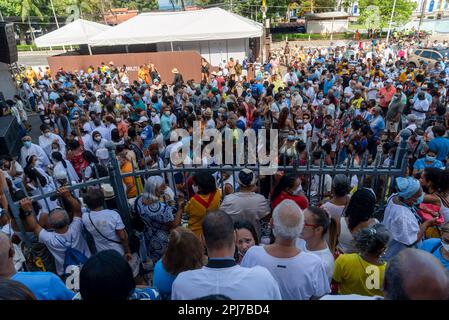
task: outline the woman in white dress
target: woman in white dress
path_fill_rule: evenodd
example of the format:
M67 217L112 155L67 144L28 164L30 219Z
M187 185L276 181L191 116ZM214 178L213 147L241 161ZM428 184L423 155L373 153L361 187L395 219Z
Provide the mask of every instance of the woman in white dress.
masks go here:
M391 238L385 256L385 260L388 261L402 250L409 247L414 247L420 242L424 235L427 228L431 226L435 223L436 218L422 222L420 217L416 213L415 205L418 205L423 202L424 194L420 185L419 181L411 177L404 178L398 176L395 181L398 193L393 194L388 200L384 215L383 223L391 233Z
M64 160L61 153L59 152L53 152L51 156L52 161L54 165L53 170L53 175L57 172L64 171L66 172L69 179L77 183L80 181L80 177L79 177L70 161Z

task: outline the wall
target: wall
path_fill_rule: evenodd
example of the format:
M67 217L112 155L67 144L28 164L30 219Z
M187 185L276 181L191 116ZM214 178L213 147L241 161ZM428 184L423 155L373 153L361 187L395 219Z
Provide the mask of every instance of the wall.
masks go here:
M336 33L340 32L340 33L348 31L348 21L347 19L341 20L337 20L337 19L332 22L332 20L309 20L307 23L307 33L309 34L318 33L322 34L327 33L332 33L332 29L333 27L333 32Z
M184 80L194 79L197 83L201 81L201 57L198 52L188 51L181 52L158 52L140 53L116 54L86 55L69 56L65 55L48 57L48 62L51 69L55 73L61 66L66 70L87 70L90 65L97 67L103 62L107 64L111 61L118 67L123 65L127 66L129 76L131 81L137 80L137 73L140 65L151 62L155 65L162 77L162 81L166 81L169 85L173 80L172 69L176 67L183 76Z
M177 42L173 42L173 51L182 51L189 50L199 52L212 66L217 66L225 60L225 64L232 56L234 60L238 59L241 63L249 49L249 39L244 39L215 40L207 41L195 41ZM171 51L171 43L169 42L157 43L157 51Z
M0 92L2 92L5 99L12 99L12 98L16 93L17 92L16 88L9 71L8 65L0 62Z

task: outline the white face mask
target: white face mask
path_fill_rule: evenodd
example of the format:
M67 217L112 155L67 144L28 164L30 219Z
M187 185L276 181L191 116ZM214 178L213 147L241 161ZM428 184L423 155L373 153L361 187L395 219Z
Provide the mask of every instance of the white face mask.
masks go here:
M298 195L302 192L302 188L301 184L300 184L297 189L292 192L293 195Z
M116 118L116 122L119 123L121 120L121 118Z
M51 133L50 132L46 132L45 134L44 132L44 136L47 138L49 138Z
M196 195L197 192L198 194L198 186L196 185L192 185L192 188Z
M156 112L151 112L152 117L155 117L156 116Z
M46 119L45 118L44 123L49 124L50 124L51 120L50 122L50 119Z
M165 115L170 116L170 111L165 111Z

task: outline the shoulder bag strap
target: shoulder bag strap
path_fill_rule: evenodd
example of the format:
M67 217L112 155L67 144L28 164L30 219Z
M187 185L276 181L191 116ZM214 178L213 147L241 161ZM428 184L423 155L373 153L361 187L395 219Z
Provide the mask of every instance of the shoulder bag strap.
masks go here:
M110 239L103 235L95 225L92 220L91 217L90 213L89 211L88 216L90 221L92 225L99 235L105 239L106 240L117 244L121 244L121 242L113 240Z

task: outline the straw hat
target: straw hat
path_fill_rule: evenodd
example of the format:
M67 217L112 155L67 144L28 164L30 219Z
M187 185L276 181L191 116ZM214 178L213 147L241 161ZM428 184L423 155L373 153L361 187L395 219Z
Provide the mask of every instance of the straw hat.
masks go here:
M178 70L177 68L173 68L172 71L172 73L176 74L180 72Z

